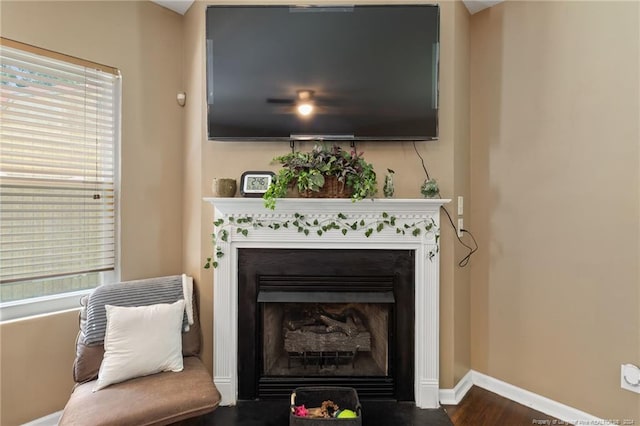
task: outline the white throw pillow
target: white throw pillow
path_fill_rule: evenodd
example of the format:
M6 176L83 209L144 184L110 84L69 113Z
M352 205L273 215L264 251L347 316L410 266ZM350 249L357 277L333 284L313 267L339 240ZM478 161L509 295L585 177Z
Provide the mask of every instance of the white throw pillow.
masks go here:
M94 392L113 384L137 377L148 375L164 371L171 371L178 372L183 370L182 343L181 332L184 310L184 299L174 303L135 307L125 307L105 305L107 321L104 343L105 352L99 371L97 381L93 389Z

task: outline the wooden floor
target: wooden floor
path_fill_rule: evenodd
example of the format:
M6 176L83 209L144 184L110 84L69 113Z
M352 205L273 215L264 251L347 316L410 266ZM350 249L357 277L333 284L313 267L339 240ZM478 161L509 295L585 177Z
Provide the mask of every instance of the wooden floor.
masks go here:
M445 405L444 407L455 426L493 426L498 425L519 426L540 424L559 425L568 425L566 423L478 387L474 385L458 405Z

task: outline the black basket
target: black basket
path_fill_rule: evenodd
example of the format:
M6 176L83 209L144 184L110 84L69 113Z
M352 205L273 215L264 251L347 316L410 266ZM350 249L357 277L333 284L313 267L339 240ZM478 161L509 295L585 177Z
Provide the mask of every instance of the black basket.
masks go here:
M335 424L335 426L362 426L362 412L360 402L356 390L348 387L328 387L319 386L317 387L300 387L295 389L291 396L290 426L326 426L329 424ZM338 405L340 409L348 409L357 413L357 418L318 418L298 417L293 414L295 406L305 405L306 408L315 407L320 407L323 402L330 400Z

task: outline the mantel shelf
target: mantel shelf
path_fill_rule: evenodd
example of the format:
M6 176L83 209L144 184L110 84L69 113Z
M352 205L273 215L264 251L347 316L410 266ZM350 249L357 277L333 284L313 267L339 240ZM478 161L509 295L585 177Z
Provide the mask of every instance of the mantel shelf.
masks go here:
M330 198L285 198L277 200L275 210L270 210L264 207L264 201L260 198L211 198L204 198L205 202L211 203L221 214L235 214L239 213L252 214L270 214L275 213L279 214L312 212L317 213L380 213L384 212L391 213L401 212L406 213L418 213L428 211L436 211L441 206L452 201L448 199L388 199L384 198L366 199L354 202L350 199Z

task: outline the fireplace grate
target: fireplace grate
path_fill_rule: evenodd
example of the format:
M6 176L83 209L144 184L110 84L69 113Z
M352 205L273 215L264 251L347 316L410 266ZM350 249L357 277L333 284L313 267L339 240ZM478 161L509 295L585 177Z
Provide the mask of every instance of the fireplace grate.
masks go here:
M301 353L297 352L288 352L289 369L291 366L292 362L302 365L305 369L309 366L316 366L320 369L327 368L338 367L339 365L350 364L354 367L354 360L357 352L349 351L322 351L318 352L312 351L306 351Z
M258 394L260 399L288 399L293 389L302 386L346 386L355 388L361 400L362 399L389 399L393 400L397 399L395 392L395 384L393 378L389 377L361 377L357 378L353 377L293 377L289 378L264 376L259 379L258 386Z

